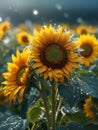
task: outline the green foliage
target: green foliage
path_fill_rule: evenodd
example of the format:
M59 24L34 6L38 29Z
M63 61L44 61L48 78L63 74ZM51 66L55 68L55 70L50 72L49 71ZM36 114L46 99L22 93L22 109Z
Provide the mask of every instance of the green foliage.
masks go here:
M32 123L36 123L34 122L38 121L39 116L40 118L41 112L42 112L40 108L34 106L28 110L27 115L28 120Z
M55 128L57 129L55 130L67 130L65 126L59 126Z
M67 130L83 130L79 124L73 122L69 122L67 125Z
M72 114L68 113L66 115L67 117L66 118L71 121L78 123L83 123L88 121L89 120L85 117L85 113L83 111L79 111L77 112Z
M83 129L82 129L80 125L76 123L72 122L70 122L66 125L68 126L58 126L57 125L56 130L85 130Z
M27 117L29 121L33 124L33 123L37 122L40 117L42 113L42 108L40 106L40 100L38 100L35 105L34 105L30 108L28 109L27 113Z
M67 84L60 84L59 87L59 92L60 96L64 98L68 105L72 106L71 107L75 105L79 100L80 96L80 89L77 85L76 82L72 81L74 82L71 82Z
M89 123L84 126L84 130L98 130L98 123L97 122L95 123Z
M91 68L92 72L97 76L98 76L98 58L97 60L96 58L95 63Z
M4 106L0 105L0 130L9 130L7 129L11 130L9 129L16 130L20 130L18 129L25 130L29 123L27 120L28 119L25 119L21 118L21 116L14 114L16 113L11 112L11 110Z
M77 80L75 81L79 84L78 85L83 92L88 95L90 95L96 98L98 98L98 85L97 87L98 83L98 77L94 74L92 72L86 71L86 74L84 70L82 70L78 72L78 76L73 80Z

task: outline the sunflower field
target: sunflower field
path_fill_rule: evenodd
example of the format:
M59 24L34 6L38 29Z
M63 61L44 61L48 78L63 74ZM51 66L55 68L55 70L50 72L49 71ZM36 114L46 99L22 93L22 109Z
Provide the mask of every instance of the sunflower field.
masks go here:
M59 25L55 24L29 24L24 23L14 26L11 22L7 21L2 21L0 24L0 130L98 130L98 27L93 25L92 26L85 23L77 25L63 24Z

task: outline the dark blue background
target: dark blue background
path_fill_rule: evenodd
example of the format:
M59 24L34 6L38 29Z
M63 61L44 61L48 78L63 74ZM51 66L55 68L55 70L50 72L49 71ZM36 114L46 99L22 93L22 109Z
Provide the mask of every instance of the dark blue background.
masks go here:
M50 22L56 23L60 22L68 23L66 22L73 23L77 23L77 19L81 19L82 18L83 20L88 22L92 24L97 24L98 22L98 0L0 0L0 17L4 20L9 18L12 23L16 24L26 21L24 20L29 20L29 19L33 22L39 23ZM31 12L35 9L38 10L39 14L37 15L35 15Z

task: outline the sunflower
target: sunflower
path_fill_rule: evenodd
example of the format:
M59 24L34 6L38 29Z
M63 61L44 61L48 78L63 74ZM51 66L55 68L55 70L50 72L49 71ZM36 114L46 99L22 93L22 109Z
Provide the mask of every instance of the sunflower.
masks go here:
M8 21L4 21L6 22L2 22L0 25L0 31L1 31L5 34L9 31L10 27L10 22Z
M87 34L89 35L81 35L79 39L79 45L82 50L80 52L81 57L82 55L81 62L81 63L88 67L88 65L89 67L91 62L92 64L94 60L98 55L98 42L95 37L96 36L91 35Z
M4 91L2 87L0 87L0 104L4 104L5 103L7 98L6 97L4 94Z
M4 34L0 29L0 40L2 40Z
M44 75L44 77L45 81L48 77L49 78L51 82L54 79L57 83L58 81L62 82L64 81L64 77L66 77L68 79L70 79L70 74L74 73L73 72L73 68L77 68L79 67L77 63L79 60L78 54L74 52L78 47L77 43L75 42L70 41L70 32L64 32L63 28L61 27L58 29L57 30L50 25L51 26L45 26L41 28L40 32L35 30L34 35L31 40L31 57L34 62L33 69L37 68L39 74L43 73Z
M18 27L21 31L27 31L27 26L24 24L19 24Z
M16 53L16 58L13 54L12 57L12 59L13 63L8 63L8 72L3 73L3 75L6 80L6 81L2 83L6 85L5 86L4 92L5 96L8 96L9 100L9 101L11 104L13 100L15 102L17 96L19 103L21 103L23 99L23 95L26 87L28 75L29 75L28 60L29 55L29 51L28 49L24 49L22 53L21 54L18 50Z
M92 120L94 117L94 113L92 109L93 103L91 95L90 98L89 96L86 100L85 98L84 111L86 113L86 117L90 117Z
M62 24L61 27L62 25L62 31L66 31L65 30L67 31L69 29L69 25L67 24ZM57 29L58 29L58 28L60 25L55 25L54 28Z
M63 25L62 26L63 31L64 30L68 30L69 29L69 25L65 24Z
M26 32L23 31L23 32L18 33L16 36L16 38L18 42L19 43L23 45L27 45L31 42L29 40L31 36L31 35Z
M35 24L35 26L34 26L37 31L40 31L41 30L41 26L39 24Z
M81 26L74 27L73 30L74 32L81 35L85 34L94 33L96 31L96 27L92 26L79 25Z

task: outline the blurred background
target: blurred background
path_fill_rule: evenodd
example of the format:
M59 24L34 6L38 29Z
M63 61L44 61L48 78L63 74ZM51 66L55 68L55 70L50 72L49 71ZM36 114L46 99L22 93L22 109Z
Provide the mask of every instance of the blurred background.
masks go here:
M88 22L92 24L97 24L98 20L98 0L0 0L0 21L8 19L9 20L14 24L16 24L24 22L27 20L29 20L35 23L42 23L42 24L47 22L59 23L69 23L67 22L74 24L80 23L84 21Z

